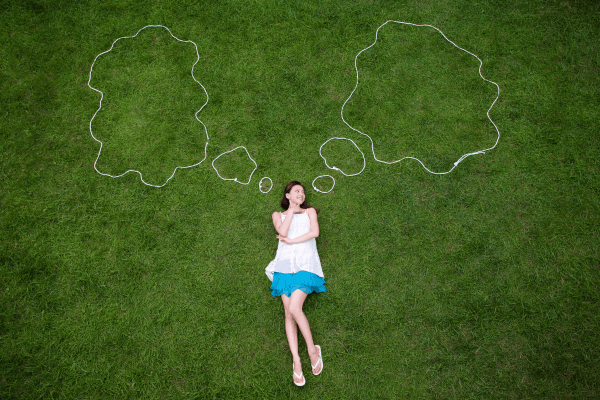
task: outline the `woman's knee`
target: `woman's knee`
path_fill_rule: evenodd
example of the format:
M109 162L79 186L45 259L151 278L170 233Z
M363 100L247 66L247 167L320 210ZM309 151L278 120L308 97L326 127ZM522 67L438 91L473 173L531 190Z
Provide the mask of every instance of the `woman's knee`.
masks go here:
M287 310L295 317L303 315L302 306L303 308L303 303L307 296L301 289L297 289L292 295L288 304Z
M290 319L291 320L295 320L294 316L289 310L285 309L285 318L286 320Z
M303 305L290 305L288 311L291 316L295 318L299 316L303 315L302 306Z

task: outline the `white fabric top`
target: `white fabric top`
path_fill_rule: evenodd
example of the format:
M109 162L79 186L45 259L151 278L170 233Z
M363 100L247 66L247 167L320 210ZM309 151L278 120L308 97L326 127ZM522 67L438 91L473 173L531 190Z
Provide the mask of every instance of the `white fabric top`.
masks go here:
M295 273L301 270L310 272L324 278L322 269L316 246L316 239L313 238L305 242L289 245L279 241L276 257L273 261L271 261L265 270L267 276L273 282L273 272L290 273ZM294 239L307 233L310 231L310 221L306 209L305 213L292 215L292 221L286 237ZM287 217L282 212L282 222Z

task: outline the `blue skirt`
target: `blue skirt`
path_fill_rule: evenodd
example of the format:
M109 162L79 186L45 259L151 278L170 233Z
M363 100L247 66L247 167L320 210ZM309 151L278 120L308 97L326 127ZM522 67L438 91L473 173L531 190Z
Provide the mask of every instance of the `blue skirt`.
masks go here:
M307 294L314 292L317 293L326 292L325 284L325 280L316 274L301 270L296 273L286 273L274 272L273 277L273 281L271 287L272 291L271 295L275 297L285 294L288 298L295 290L300 289Z

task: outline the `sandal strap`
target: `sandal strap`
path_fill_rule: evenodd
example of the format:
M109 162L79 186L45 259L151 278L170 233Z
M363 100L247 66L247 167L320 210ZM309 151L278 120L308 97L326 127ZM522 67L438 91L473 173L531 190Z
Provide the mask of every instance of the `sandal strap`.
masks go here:
M301 371L301 374L299 375L296 374L294 369L295 367L294 363L293 366L293 372L296 377L301 378L303 374Z
M314 370L315 369L316 369L319 364L320 361L322 365L321 357L320 359L319 357L319 360L317 362L315 366L312 366L312 363L311 365Z
M322 365L322 361L321 350L320 346L317 345L317 346L314 347L318 347L319 351L319 359L316 364L315 366L312 366L312 362L311 364L312 368L315 369L316 369L316 368L319 364L320 361Z

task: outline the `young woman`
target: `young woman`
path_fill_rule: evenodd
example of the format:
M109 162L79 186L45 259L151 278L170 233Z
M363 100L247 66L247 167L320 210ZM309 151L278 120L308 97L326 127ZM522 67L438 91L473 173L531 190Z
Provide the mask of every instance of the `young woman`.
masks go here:
M281 296L285 311L285 324L287 337L293 359L294 383L302 387L305 383L298 351L298 341L297 326L299 326L307 346L313 374L318 376L323 368L320 346L314 344L308 321L302 310L302 305L308 294L313 292L318 293L326 291L324 277L317 251L315 238L319 236L319 227L317 219L318 211L306 204L304 186L296 181L292 181L286 186L281 204L286 213L276 212L272 215L274 227L278 233L276 237L279 241L276 257L266 269L266 274L272 282L271 288L273 297Z

